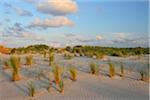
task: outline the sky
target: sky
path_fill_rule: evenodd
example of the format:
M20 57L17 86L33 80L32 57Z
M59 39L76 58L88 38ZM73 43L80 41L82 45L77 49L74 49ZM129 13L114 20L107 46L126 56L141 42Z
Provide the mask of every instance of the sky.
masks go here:
M27 46L33 44L46 44L50 46L61 47L67 46L82 45L89 45L111 47L148 47L149 35L148 24L149 26L149 4L148 0L1 0L0 3L0 44L4 45L8 47L18 47Z

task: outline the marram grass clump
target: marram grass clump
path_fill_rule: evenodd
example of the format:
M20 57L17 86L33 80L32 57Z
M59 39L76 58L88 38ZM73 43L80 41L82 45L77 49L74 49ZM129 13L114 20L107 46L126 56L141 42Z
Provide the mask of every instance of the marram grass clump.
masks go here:
M124 77L124 67L122 63L120 67L121 73L120 75L123 79Z
M90 72L93 74L98 75L99 73L99 69L97 64L92 62L91 64L90 62Z
M69 70L71 78L71 80L76 81L77 79L77 69L74 67L70 67Z
M63 93L64 91L64 83L62 79L61 79L59 83L59 89L60 93Z
M49 66L51 66L53 64L54 60L54 52L50 52L49 55Z
M12 79L13 81L17 81L20 80L19 70L20 64L20 58L17 56L11 56L10 59L10 65L12 69Z
M30 67L33 63L33 55L27 55L26 58L26 65L30 65Z
M109 74L110 78L113 78L115 75L115 65L113 63L109 63Z
M53 69L53 73L56 85L57 84L59 84L59 82L60 82L63 71L63 69L57 65L54 65Z
M32 82L28 84L28 90L29 96L34 97L35 93L35 84Z
M5 60L3 63L4 65L3 69L8 69L10 66L10 61L9 60Z

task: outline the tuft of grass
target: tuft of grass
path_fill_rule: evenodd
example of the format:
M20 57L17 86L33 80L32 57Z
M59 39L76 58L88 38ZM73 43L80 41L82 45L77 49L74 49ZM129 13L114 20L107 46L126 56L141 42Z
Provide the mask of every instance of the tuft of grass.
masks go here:
M34 97L35 93L35 84L32 82L28 84L28 90L29 96Z
M71 76L71 79L74 81L78 80L77 79L77 69L74 67L70 67L69 71Z
M51 52L49 54L49 66L51 66L53 64L54 60L54 54L55 53Z
M3 63L4 65L3 69L8 69L10 66L10 61L9 60L5 60Z
M61 79L61 76L63 72L62 68L56 65L53 67L53 73L56 85L57 83L58 85Z
M43 53L43 57L46 58L47 52L45 50Z
M26 64L31 66L33 63L33 55L27 55L26 58Z
M140 79L141 81L145 81L145 82L149 81L149 73L148 69L140 69L139 71L140 75Z
M113 63L109 63L109 75L112 79L115 75L115 65Z
M92 62L91 64L90 62L90 72L93 74L98 75L99 74L99 70L98 65Z
M120 67L121 73L120 75L122 75L120 76L124 78L124 67L122 63Z
M20 80L19 72L20 62L20 58L17 56L11 56L10 59L10 65L12 68L12 79L13 81L17 81Z
M62 93L64 92L64 83L62 79L61 79L59 83L59 87L60 91L59 89L60 93Z
M48 80L48 85L47 89L50 93L52 85L52 82L49 78Z
M64 55L64 59L65 59L69 60L73 58L74 55L68 52L69 53L65 53Z

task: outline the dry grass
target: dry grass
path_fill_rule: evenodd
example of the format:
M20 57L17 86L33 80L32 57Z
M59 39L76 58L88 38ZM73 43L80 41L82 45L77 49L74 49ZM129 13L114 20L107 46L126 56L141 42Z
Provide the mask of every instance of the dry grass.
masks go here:
M69 71L71 76L71 79L74 81L78 80L77 79L77 69L74 67L70 67Z
M12 69L12 79L13 81L17 81L20 80L19 72L20 62L20 57L16 56L11 56L10 59L10 65Z
M98 65L92 62L91 64L90 62L90 72L93 74L98 75L99 74L99 70Z
M120 67L121 73L120 75L123 79L124 77L124 67L122 63Z
M27 55L26 58L26 64L31 66L33 63L33 55Z
M59 89L60 93L63 93L64 91L64 83L62 79L61 79L59 83Z
M50 53L49 54L49 66L51 66L53 64L54 60L54 53L52 52Z
M28 88L29 96L34 97L35 93L35 84L32 82L28 84Z
M53 73L56 85L57 84L59 84L59 82L60 82L63 71L63 69L57 65L56 64L53 68Z
M112 79L115 75L115 67L113 63L109 63L109 75Z

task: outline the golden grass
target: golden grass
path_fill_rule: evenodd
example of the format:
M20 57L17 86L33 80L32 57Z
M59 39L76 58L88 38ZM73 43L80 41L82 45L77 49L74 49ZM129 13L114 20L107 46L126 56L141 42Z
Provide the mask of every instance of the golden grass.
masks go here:
M92 62L91 64L90 62L90 72L93 74L98 75L99 74L99 70L98 65Z
M12 79L13 81L17 81L20 80L19 72L20 62L20 57L16 56L11 56L10 59L10 65L12 69Z
M32 82L28 84L29 87L28 88L29 96L34 97L35 93L35 84Z
M33 55L29 54L31 55L27 55L26 58L26 64L31 66L33 63Z
M49 66L51 66L53 64L54 60L54 53L52 52L50 53L49 54Z
M70 67L69 71L71 76L71 79L74 81L78 80L77 79L77 69L74 67Z
M63 93L64 91L64 83L62 79L61 79L59 83L59 89L60 93Z
M53 69L53 73L56 85L57 84L59 84L59 82L60 82L63 71L63 69L57 65L54 65Z
M110 63L109 64L109 75L112 79L115 75L115 68L114 64Z

